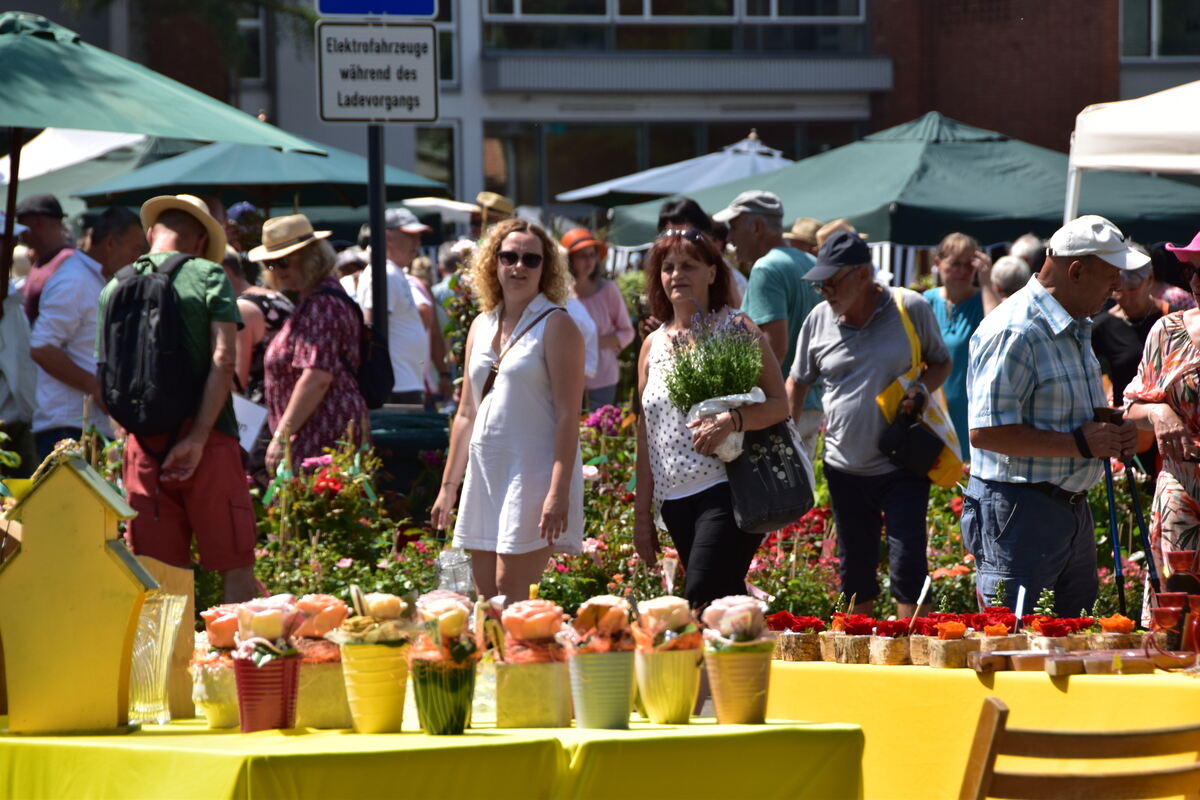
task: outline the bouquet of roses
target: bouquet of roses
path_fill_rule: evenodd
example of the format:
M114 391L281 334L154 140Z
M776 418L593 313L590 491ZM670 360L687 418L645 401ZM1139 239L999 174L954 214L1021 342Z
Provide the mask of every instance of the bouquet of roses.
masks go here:
M635 648L630 622L631 607L625 598L612 595L601 595L589 599L580 606L574 619L558 635L559 641L572 653L630 652Z
M566 649L556 638L563 630L566 617L561 607L549 600L532 598L509 605L500 614L500 620L489 619L484 623L495 646L496 658L496 724L501 728L570 726L571 702Z
M501 623L503 630L503 646L498 649L501 660L507 663L531 663L564 662L566 658L565 648L555 638L562 630L566 616L561 607L549 600L536 598L513 603L501 612Z
M421 627L411 655L413 660L432 661L444 661L461 664L478 660L482 649L472 622L473 605L470 599L460 593L438 589L420 596L416 602L416 611Z
M356 585L351 587L351 595L356 613L343 619L338 626L329 630L324 634L325 638L339 645L376 644L399 646L407 644L417 628L414 605L396 595L385 593L362 593Z
M410 651L410 660L413 684L421 724L427 734L461 734L469 721L475 682L475 666L483 651L483 604L474 608L467 596L448 590L436 590L419 597L416 602L417 615L423 627Z
M702 614L702 620L706 628L703 633L707 650L711 652L770 652L774 646L774 642L767 629L765 621L765 605L757 599L742 594L715 599Z
M631 629L638 651L662 651L699 649L702 645L702 637L693 617L688 602L683 598L667 595L637 603L638 616Z

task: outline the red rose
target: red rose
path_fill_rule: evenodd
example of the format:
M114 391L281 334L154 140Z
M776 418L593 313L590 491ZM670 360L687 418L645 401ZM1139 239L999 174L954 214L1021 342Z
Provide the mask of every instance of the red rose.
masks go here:
M875 632L875 636L894 637L907 636L909 632L908 622L904 620L881 620L876 623Z
M821 619L811 616L796 616L792 618L790 630L794 632L820 633L826 629L825 623Z
M961 517L962 514L964 501L962 496L955 496L950 502L950 509L955 515Z
M846 634L853 635L870 635L875 627L876 621L870 616L863 614L848 614L843 619L843 627Z
M769 629L773 631L784 631L791 630L793 622L795 618L790 612L784 610L768 615L765 618Z
M1040 625L1040 635L1050 637L1062 637L1067 635L1072 632L1072 627L1071 623L1065 620L1043 618Z

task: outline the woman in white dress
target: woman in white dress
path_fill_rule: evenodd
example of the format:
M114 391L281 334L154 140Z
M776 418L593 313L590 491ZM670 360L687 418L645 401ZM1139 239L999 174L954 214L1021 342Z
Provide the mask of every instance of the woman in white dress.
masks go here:
M530 584L537 583L553 552L579 553L583 536L582 471L578 433L584 378L583 336L562 306L569 296L568 273L558 247L539 226L515 218L492 225L473 258L470 277L481 311L468 332L462 400L452 425L449 452L440 491L431 512L431 520L438 529L448 527L460 486L462 491L453 544L471 551L475 586L483 596L505 595L510 603L527 598Z

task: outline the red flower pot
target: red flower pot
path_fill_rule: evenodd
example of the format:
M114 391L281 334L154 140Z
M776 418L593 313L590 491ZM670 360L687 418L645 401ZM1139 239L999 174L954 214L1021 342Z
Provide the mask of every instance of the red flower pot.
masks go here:
M298 656L271 660L261 667L256 667L252 660L238 658L233 660L237 690L241 732L248 732L276 729L289 729L294 727L300 663Z
M1195 574L1195 566L1196 550L1174 550L1165 552L1167 562L1173 572L1187 574Z
M1159 592L1154 595L1156 606L1163 608L1183 609L1187 603L1188 594L1185 592Z

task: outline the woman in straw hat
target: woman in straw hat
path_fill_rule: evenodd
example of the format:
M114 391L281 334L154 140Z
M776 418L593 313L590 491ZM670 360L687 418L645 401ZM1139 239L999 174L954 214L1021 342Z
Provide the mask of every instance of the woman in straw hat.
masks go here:
M453 545L471 550L475 585L484 597L503 593L511 603L527 597L530 584L537 584L552 552L580 553L583 533L583 485L578 437L584 366L583 337L563 305L569 297L569 279L560 250L541 227L516 218L493 224L472 260L471 285L481 308L468 333L462 399L451 429L450 447L441 489L430 514L434 526L448 528L460 485L462 492Z
M284 457L289 439L293 464L321 455L323 448L334 445L351 428L352 436L362 441L369 429L366 403L359 390L356 375L360 360L361 321L353 303L334 276L335 254L327 240L330 231L315 231L304 214L268 219L262 228L262 244L249 252L248 258L267 267L266 282L271 289L299 293L297 308L271 342L264 357L266 402L272 437L267 453L267 469L273 472Z

